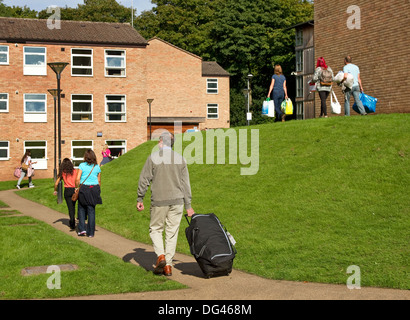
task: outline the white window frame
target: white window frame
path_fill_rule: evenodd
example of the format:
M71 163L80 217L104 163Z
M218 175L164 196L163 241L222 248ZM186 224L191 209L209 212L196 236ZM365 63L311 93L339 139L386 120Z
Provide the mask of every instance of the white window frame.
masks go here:
M108 94L106 95L105 96L105 122L126 122L126 95L122 94L117 94L119 95L113 94ZM120 112L109 111L108 106L109 103L121 103L123 106L123 110ZM109 120L109 115L122 115L123 120ZM123 97L123 100L109 100L110 97Z
M24 94L24 122L47 122L47 96L46 94L38 93L26 93L28 94ZM44 106L44 111L27 111L26 108L26 104L29 102L39 102L39 101L43 102ZM44 96L42 97L45 99L30 99L26 97L30 95Z
M122 155L126 153L127 151L127 140L123 139L107 139L109 140L105 140L105 142L108 146L108 147L111 151L111 148L121 149L124 151L120 154ZM114 145L110 143L113 142L122 142L121 145Z
M9 111L9 94L7 93L0 92L0 103L3 102L7 103L6 104L6 109L4 110L0 109L0 112L4 113L8 113ZM1 95L6 95L6 98L2 98Z
M27 46L23 47L23 74L26 75L42 75L46 76L47 74L47 48L45 47L38 47ZM34 65L32 64L26 64L26 57L28 56L43 56L44 58L44 63ZM27 52L25 51L29 49L44 49L44 52Z
M33 150L44 150L44 158L36 158L32 155L31 157L31 161L37 163L32 164L33 168L41 170L46 170L47 168L47 159L48 161L47 154L47 141L45 140L26 140L28 141L24 141L24 153L28 150L30 150L33 155ZM44 145L42 146L27 146L27 143L44 143Z
M0 51L0 56L4 55L6 56L6 60L5 62L1 62L0 60L0 65L9 65L9 46L5 45L0 45L0 50L1 48L5 48L8 50L4 51Z
M207 119L214 120L220 119L219 118L219 105L216 103L208 103L207 106ZM217 112L215 113L209 113L209 109L212 108L216 108L217 110ZM209 117L212 115L216 115L216 117Z
M89 48L72 48L71 51L71 76L88 77L92 77L93 75L93 49ZM91 64L91 66L78 66L74 64L74 58L76 57L85 57L90 58ZM73 70L75 70L78 69L91 70L91 74L83 74L73 73ZM91 51L91 53L90 54L84 53L73 53L73 50Z
M85 151L89 149L94 149L94 141L92 140L72 140L71 143L71 159L73 163L75 168L78 168L79 164L83 162L84 158L84 153L80 156L82 157L75 157L74 154L75 153L74 150L77 149L84 149ZM83 143L85 144L73 146L73 145L77 143Z
M219 92L219 88L218 79L216 78L208 78L207 81L207 94L218 94ZM216 88L212 88L211 89L210 84L216 84Z
M126 50L124 49L105 49L104 53L105 53L104 61L105 67L105 77L126 77ZM119 58L123 59L124 63L123 67L108 66L107 59L109 59L110 58ZM120 75L111 75L109 74L109 70L122 70ZM123 52L123 55L114 55L108 53L112 53L113 52Z
M6 157L1 157L1 153L0 156L0 161L9 160L10 158L10 142L8 141L0 141L0 143L7 143L7 146L1 146L0 144L0 150L6 150L7 152L7 153Z
M72 94L71 97L71 122L93 122L93 95L91 94ZM80 103L83 102L87 102L87 103L91 102L91 111L84 112L82 111L75 111L74 113L74 103L76 103L76 102ZM73 115L76 115L74 114L87 115L91 115L91 120L87 119L88 120L73 120ZM91 98L91 100L89 100L73 99L74 96L90 96Z

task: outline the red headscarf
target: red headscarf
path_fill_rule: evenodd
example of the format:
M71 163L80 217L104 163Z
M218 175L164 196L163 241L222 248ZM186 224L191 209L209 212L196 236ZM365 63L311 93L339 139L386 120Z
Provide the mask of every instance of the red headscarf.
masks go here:
M323 57L319 57L321 58L318 58L317 62L317 66L315 67L319 68L317 67L321 67L325 69L329 68L328 67L326 64L325 59Z

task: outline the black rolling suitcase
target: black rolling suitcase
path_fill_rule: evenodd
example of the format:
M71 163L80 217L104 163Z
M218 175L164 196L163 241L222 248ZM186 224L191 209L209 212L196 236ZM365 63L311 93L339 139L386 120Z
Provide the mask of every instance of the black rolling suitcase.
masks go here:
M194 256L206 278L218 276L228 275L231 273L234 259L236 254L236 250L234 246L231 242L233 239L214 213L208 214L193 214L190 223L186 214L185 216L189 225L185 231L190 248L190 252Z

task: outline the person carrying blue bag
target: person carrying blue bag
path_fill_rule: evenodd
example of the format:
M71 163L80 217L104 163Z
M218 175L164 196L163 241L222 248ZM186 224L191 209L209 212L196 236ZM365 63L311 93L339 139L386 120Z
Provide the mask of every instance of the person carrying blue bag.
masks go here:
M368 95L363 92L361 93L360 94L360 99L363 105L366 112L369 113L375 113L376 111L376 106L378 99ZM357 112L358 113L360 113L360 110L358 108L357 104L355 103L353 106L353 110Z
M351 95L353 95L355 103L361 115L367 115L366 111L360 98L360 93L364 91L363 88L360 76L360 70L358 66L352 63L352 59L349 55L344 58L344 63L345 65L343 69L344 75L344 79L340 82L342 83L346 80L349 73L353 75L354 81L353 85L351 89L346 87L344 94L345 94L345 101L344 105L345 109L345 116L350 116L350 101Z

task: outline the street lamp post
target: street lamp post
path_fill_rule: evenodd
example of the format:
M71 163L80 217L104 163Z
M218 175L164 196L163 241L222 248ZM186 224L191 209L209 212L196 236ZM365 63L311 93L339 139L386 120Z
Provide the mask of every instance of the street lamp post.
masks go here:
M56 124L57 118L56 107L56 103L58 94L58 90L56 89L48 89L48 92L53 96L54 102L54 169L53 173L54 177L54 183L57 179L57 170L56 166L57 156L57 144L56 140L57 132Z
M149 105L149 120L150 134L149 136L151 141L152 138L152 128L151 113L151 103L152 103L154 99L147 99L147 101Z
M251 80L253 76L252 74L248 74L247 79L247 110L247 124L249 127L250 121L248 117L250 110L250 80Z
M58 153L58 165L60 168L61 162L61 94L60 85L61 73L62 73L64 69L69 63L63 62L54 62L52 63L48 63L48 65L55 73L57 77L57 87L58 109L58 144L59 148ZM58 196L57 200L59 204L62 203L62 182L61 179L58 185L58 190L57 192Z

